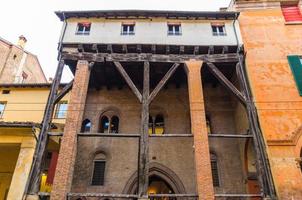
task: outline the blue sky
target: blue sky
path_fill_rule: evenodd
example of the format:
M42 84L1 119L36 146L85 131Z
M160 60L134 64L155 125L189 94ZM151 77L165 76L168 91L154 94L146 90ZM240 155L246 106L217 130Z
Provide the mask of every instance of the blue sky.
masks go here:
M206 11L214 11L219 10L220 7L225 7L229 4L230 0L157 0L25 0L10 0L2 3L0 10L0 17L1 21L0 36L1 37L13 43L17 43L18 37L23 34L28 40L25 49L37 55L44 71L47 77L53 77L54 75L57 64L57 45L62 24L54 13L54 11L61 10L94 10L117 9L137 9L160 10L183 10ZM65 71L63 77L66 82L71 78L71 74Z

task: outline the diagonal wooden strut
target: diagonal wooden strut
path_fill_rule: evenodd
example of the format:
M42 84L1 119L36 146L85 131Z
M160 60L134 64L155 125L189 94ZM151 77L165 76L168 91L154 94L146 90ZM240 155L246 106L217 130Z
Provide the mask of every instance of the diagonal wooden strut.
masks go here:
M60 92L60 93L56 95L54 102L54 104L58 103L72 88L74 80L70 81Z
M214 75L223 86L228 90L233 93L236 98L237 98L245 107L247 103L246 101L246 97L230 82L221 72L213 63L208 62L207 64L210 72Z
M136 96L138 98L139 102L142 102L142 96L141 94L131 79L127 73L124 69L120 62L114 62L114 64L119 72L127 83L128 85Z
M167 82L169 79L174 73L180 64L178 63L174 63L173 65L168 71L165 75L157 85L154 90L153 90L149 96L148 101L149 105L151 103L158 93Z

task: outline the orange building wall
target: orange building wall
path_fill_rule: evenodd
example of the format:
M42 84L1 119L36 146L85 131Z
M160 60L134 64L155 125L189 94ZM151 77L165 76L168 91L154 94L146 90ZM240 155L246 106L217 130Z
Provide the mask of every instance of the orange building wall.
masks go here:
M285 25L281 9L279 6L272 9L245 10L241 12L239 19L241 32L247 56L246 60L248 73L254 98L258 111L261 127L268 146L268 153L275 183L279 199L295 199L297 200L302 199L302 173L300 168L296 159L300 156L300 151L302 144L302 97L300 97L293 78L287 59L287 55L302 55L302 24L298 25Z

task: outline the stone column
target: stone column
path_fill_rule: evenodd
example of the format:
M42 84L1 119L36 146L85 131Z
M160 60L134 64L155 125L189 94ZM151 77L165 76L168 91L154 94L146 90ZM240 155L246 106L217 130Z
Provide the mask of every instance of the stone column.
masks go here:
M24 137L22 140L21 146L16 165L13 175L9 191L7 196L7 200L13 200L22 199L24 194L26 185L30 171L34 154L35 148L35 141L33 137Z
M51 194L51 200L66 200L66 195L71 189L74 167L75 160L76 156L77 142L77 134L80 130L84 111L89 82L90 72L89 65L88 61L78 60L73 86L71 92L65 126L60 149L53 186Z
M197 190L200 200L214 200L214 190L212 180L210 157L208 139L208 135L206 125L206 120L204 104L203 95L203 91L201 77L201 73L202 61L192 60L185 62L188 70L187 79L188 77L189 102L190 106L191 124L191 130L194 137L195 159L195 163L197 183Z

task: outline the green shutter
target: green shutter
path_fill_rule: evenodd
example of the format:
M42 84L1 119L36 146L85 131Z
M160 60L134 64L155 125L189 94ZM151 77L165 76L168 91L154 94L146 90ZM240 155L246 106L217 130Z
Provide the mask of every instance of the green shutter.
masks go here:
M296 85L298 89L300 96L302 96L302 65L299 56L294 55L290 55L289 57L288 55L288 61L290 65L292 72L293 75L296 83Z

